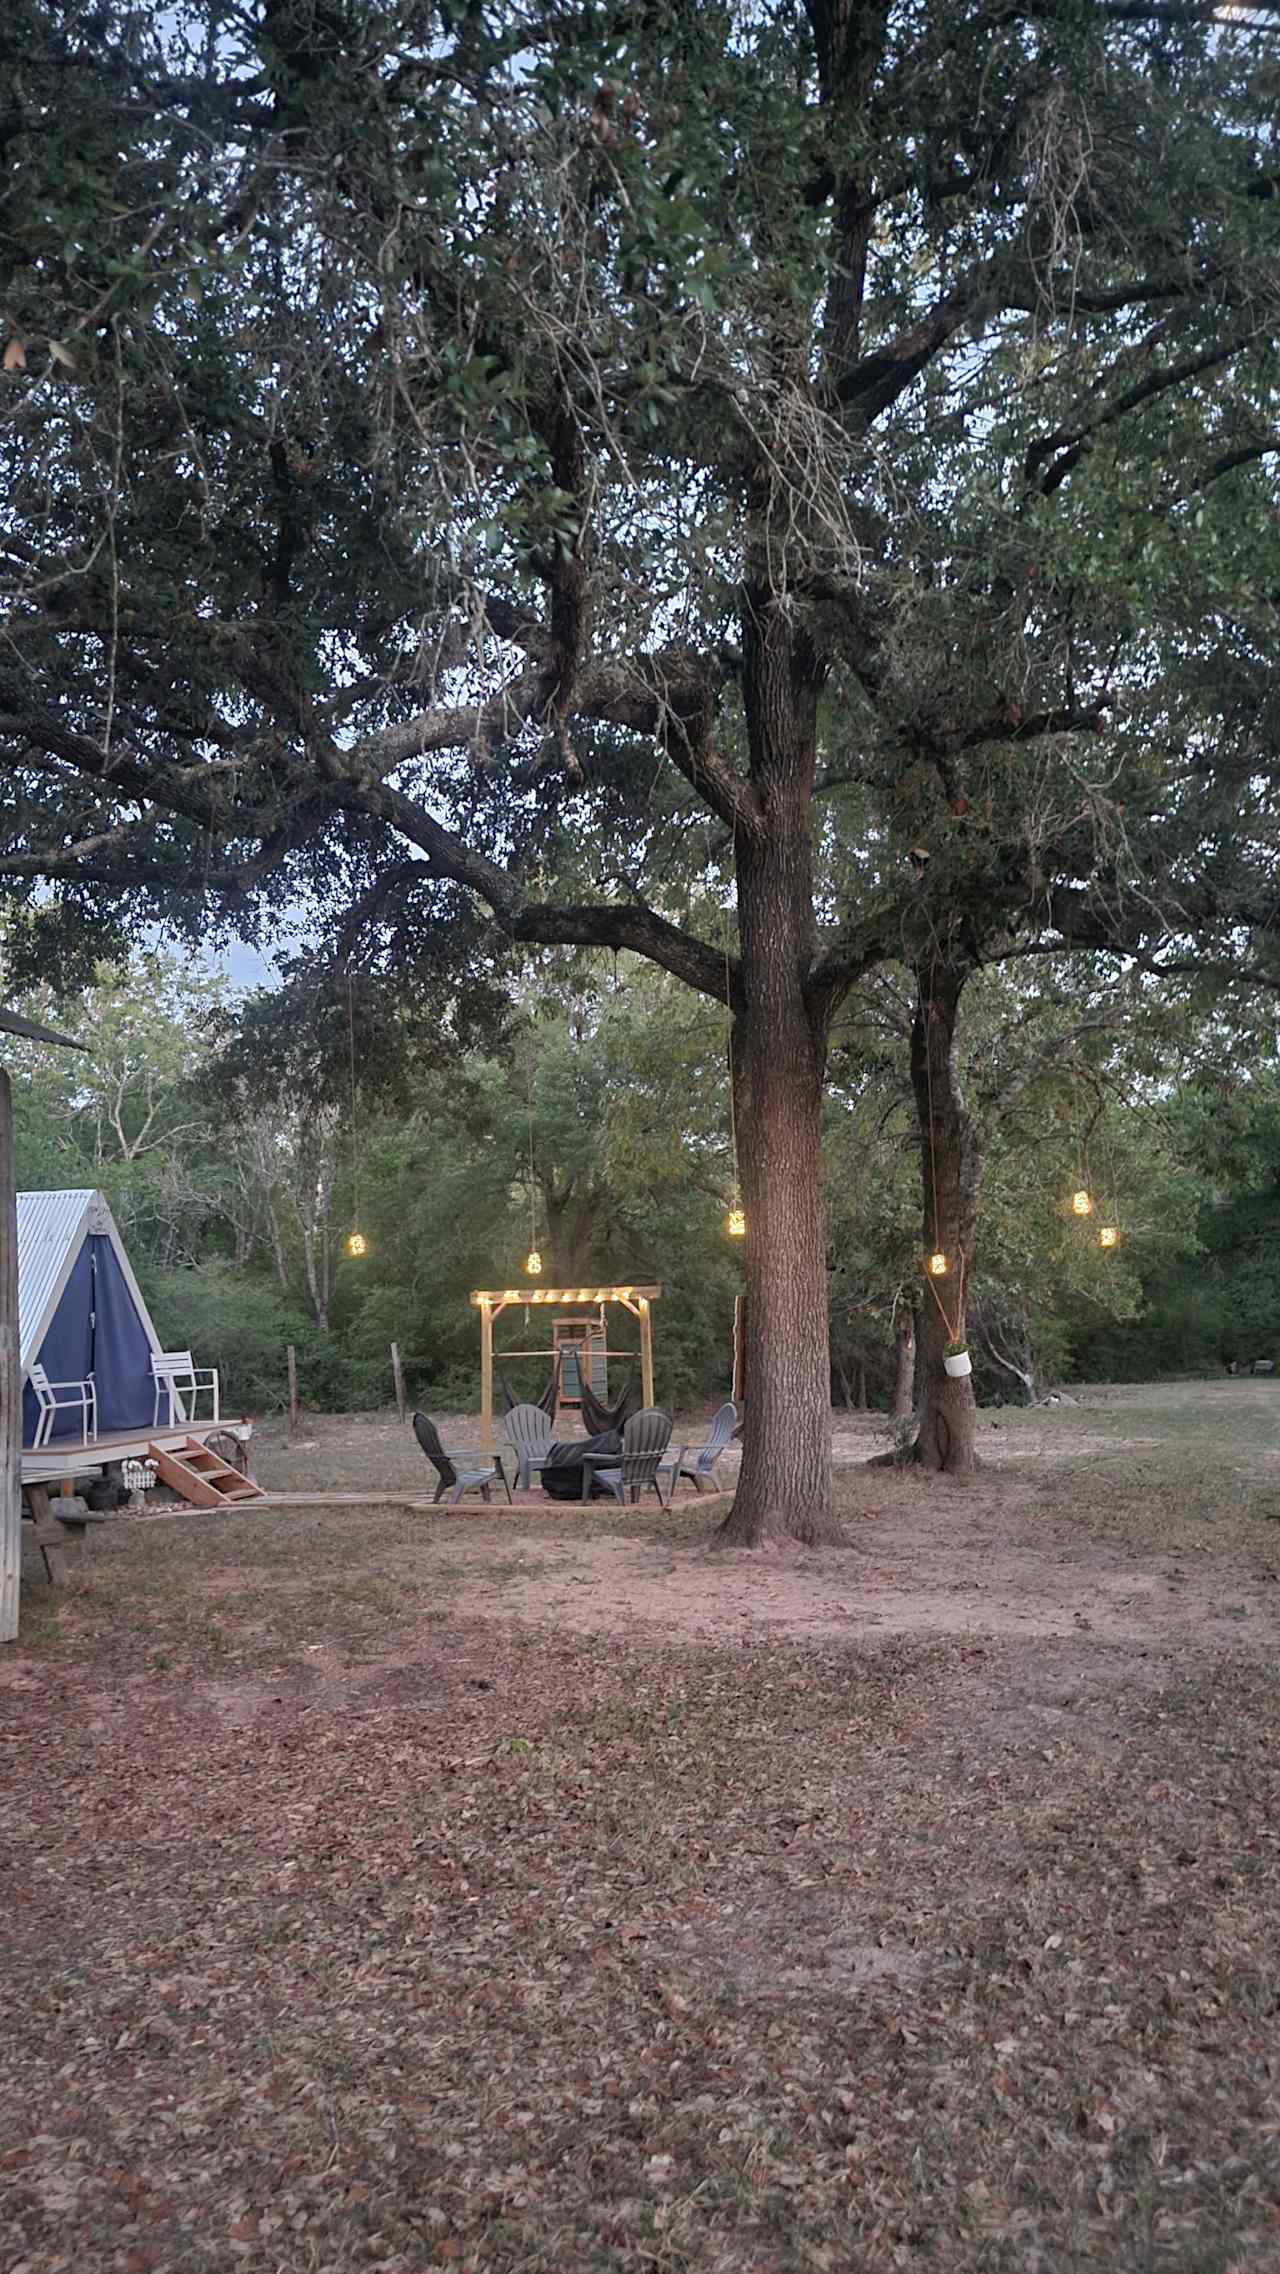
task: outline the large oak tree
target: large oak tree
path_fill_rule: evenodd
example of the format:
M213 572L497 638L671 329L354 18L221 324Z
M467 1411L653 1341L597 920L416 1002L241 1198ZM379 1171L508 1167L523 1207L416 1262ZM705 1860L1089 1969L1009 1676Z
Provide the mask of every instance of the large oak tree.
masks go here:
M1267 606L1277 579L1261 481L1270 460L1280 216L1269 127L1277 83L1269 34L1177 0L809 0L809 6L429 7L414 0L266 0L261 13L177 6L144 30L131 10L22 0L9 17L0 297L5 315L0 743L7 764L0 875L27 905L28 956L46 969L142 918L252 925L282 901L312 910L349 956L423 930L478 954L477 906L508 941L630 948L729 1006L748 1241L748 1419L731 1540L831 1537L825 1268L817 1135L829 1024L846 991L881 957L901 954L945 991L973 953L971 908L999 912L1008 938L1153 943L1222 911L1189 891L1215 856L1190 834L1185 741L1171 687L1194 661L1186 552L1201 499L1231 495L1224 592ZM689 874L733 872L732 923L690 920ZM1265 862L1232 911L1243 925L1265 917Z

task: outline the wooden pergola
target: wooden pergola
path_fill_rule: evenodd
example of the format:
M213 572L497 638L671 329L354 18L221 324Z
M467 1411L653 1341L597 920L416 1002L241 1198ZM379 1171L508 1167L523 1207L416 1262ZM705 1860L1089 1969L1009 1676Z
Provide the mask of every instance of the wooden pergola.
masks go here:
M509 1306L536 1307L618 1304L638 1319L640 1331L640 1357L643 1403L652 1407L654 1397L651 1305L662 1295L660 1285L615 1285L556 1289L542 1286L473 1291L469 1301L479 1309L481 1330L481 1439L485 1450L493 1450L493 1412L494 1322ZM503 1353L504 1357L556 1357L555 1344ZM604 1358L634 1358L635 1352L613 1350L597 1348L591 1355Z

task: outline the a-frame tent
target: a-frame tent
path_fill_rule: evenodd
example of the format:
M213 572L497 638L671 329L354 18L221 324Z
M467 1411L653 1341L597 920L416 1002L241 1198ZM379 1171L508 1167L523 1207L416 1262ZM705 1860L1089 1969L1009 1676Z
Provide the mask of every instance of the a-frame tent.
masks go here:
M105 1196L93 1188L17 1193L17 1228L20 1362L23 1391L23 1445L32 1446L38 1417L37 1403L29 1381L30 1367L38 1362L52 1381L79 1381L93 1374L97 1397L97 1426L100 1435L149 1427L153 1421L155 1388L150 1358L161 1345ZM75 1408L58 1415L51 1443L82 1437L83 1415Z

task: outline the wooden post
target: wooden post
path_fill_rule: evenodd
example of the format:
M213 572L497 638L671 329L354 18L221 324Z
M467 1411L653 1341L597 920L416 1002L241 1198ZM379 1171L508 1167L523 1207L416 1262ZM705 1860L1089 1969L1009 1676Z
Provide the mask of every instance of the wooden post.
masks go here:
M0 1642L15 1640L18 1634L21 1557L21 1503L22 1385L19 1340L16 1204L13 1155L12 1096L8 1073L0 1067Z
M404 1379L398 1343L392 1340L390 1349L393 1379L398 1418L402 1425L407 1417L407 1404Z
M642 1381L642 1394L645 1407L650 1409L654 1403L653 1363L651 1306L648 1298L641 1297L639 1305L640 1329L640 1350Z
M65 1550L70 1536L51 1506L51 1495L47 1484L33 1484L28 1487L28 1499L34 1524L35 1541L42 1555L50 1585L66 1584L68 1577Z
M741 1410L745 1399L746 1304L746 1296L735 1296L732 1400Z
M287 1351L289 1413L289 1434L292 1438L297 1432L299 1421L299 1400L296 1350L294 1345L288 1344Z
M493 1323L492 1306L487 1300L480 1304L481 1340L481 1446L486 1453L493 1453Z

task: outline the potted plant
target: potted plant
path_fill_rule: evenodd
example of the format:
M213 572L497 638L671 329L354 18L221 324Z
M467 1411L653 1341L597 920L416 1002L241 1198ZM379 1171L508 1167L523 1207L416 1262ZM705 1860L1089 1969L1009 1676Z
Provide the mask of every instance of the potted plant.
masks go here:
M944 1368L948 1376L962 1378L972 1374L972 1362L964 1339L953 1337L948 1341L944 1354Z

